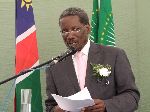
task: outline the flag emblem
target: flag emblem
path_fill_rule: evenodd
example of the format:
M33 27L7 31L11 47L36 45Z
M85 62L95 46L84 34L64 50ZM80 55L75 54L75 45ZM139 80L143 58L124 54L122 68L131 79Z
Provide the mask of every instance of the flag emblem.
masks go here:
M22 0L21 7L21 8L25 6L26 6L27 10L28 11L31 6L32 8L32 0Z

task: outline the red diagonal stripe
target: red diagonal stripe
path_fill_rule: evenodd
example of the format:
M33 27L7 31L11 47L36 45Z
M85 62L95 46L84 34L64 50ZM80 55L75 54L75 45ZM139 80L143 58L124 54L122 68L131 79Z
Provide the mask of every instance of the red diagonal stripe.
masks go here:
M21 71L25 69L27 69L31 67L35 64L36 61L37 63L38 57L38 52L37 45L36 36L36 32L34 32L31 34L26 38L20 42L16 45L16 74L17 74Z

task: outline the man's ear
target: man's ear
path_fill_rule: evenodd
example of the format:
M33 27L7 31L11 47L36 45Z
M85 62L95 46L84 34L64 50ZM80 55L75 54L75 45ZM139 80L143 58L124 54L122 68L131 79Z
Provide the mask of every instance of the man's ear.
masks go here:
M90 25L85 25L85 26L89 35L90 31L91 33L91 29Z

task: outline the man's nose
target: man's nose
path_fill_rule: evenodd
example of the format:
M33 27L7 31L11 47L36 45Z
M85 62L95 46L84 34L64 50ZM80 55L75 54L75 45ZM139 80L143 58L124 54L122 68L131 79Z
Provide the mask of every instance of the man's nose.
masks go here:
M74 32L69 32L67 36L67 39L73 39L74 38L73 33Z

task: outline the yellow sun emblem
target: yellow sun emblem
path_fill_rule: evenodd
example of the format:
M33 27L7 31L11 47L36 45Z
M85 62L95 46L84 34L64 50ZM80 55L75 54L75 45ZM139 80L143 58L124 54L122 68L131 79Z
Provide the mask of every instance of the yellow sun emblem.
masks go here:
M27 10L27 12L30 6L32 7L32 0L22 0L21 7L21 8L25 6L26 6Z

